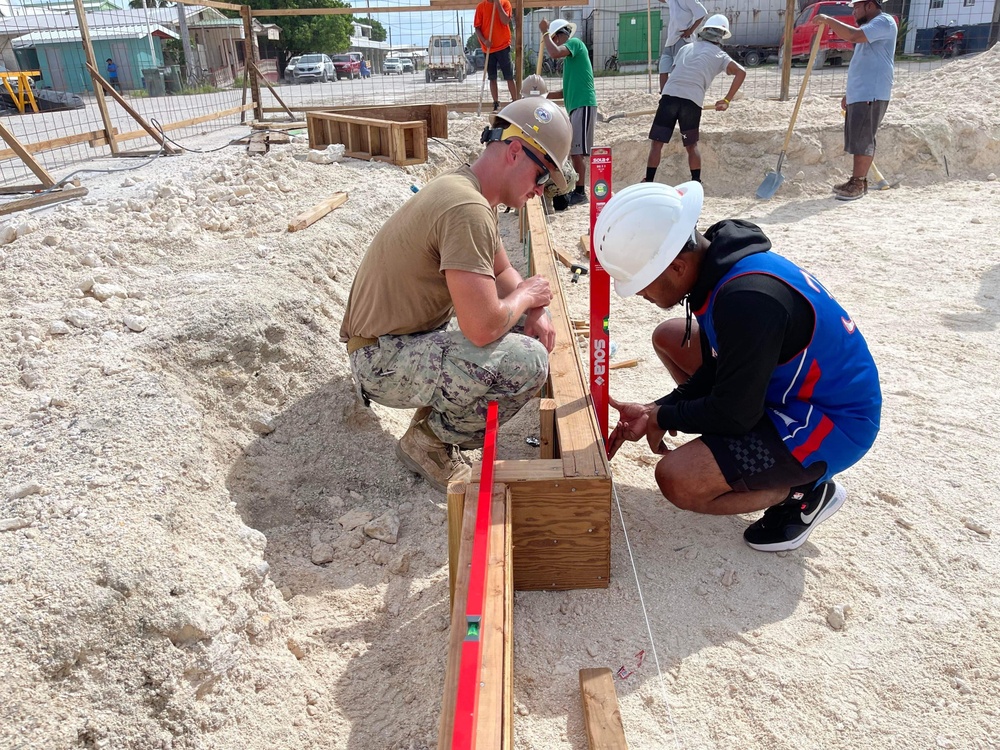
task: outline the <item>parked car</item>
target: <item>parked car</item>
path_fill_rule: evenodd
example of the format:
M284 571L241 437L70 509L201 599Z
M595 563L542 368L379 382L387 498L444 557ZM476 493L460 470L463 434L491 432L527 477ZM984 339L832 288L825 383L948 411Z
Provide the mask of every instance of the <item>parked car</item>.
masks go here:
M383 74L403 74L404 71L402 62L400 58L388 57L384 60L383 69Z
M294 70L297 63L301 56L293 56L288 62L284 70L283 79L289 82L294 82Z
M415 72L415 67L414 62L411 58L405 57L399 57L402 64L402 73L411 73Z
M301 56L294 67L293 76L296 83L319 81L324 83L336 77L336 72L333 61L327 54L314 53Z
M485 54L481 48L477 48L466 53L466 56L471 60L473 67L472 73L476 70L482 70L485 66Z
M335 54L332 59L336 70L336 75L338 79L345 78L360 78L361 73L360 68L361 54L356 52Z
M823 14L833 17L846 24L857 27L851 5L844 0L820 0L802 10L794 22L792 46L792 62L807 62L817 30L816 15ZM854 44L841 39L827 26L824 31L813 67L818 69L828 62L833 66L839 66L850 60L853 55ZM894 16L898 24L899 18Z

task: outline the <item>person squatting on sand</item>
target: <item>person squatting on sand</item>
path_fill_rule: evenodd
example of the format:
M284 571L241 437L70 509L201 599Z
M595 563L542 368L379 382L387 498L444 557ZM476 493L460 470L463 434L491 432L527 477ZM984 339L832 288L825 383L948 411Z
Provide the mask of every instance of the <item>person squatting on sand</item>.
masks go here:
M348 350L351 369L362 398L394 408L416 408L412 422L396 447L397 458L442 492L450 481L467 481L472 475L459 450L482 447L488 401L498 401L500 423L507 421L536 394L548 376L548 355L556 341L546 307L552 296L548 281L539 275L524 280L510 263L499 234L497 205L520 208L552 179L566 188L560 167L568 158L573 129L563 108L539 96L507 104L483 133L484 150L475 162L430 181L387 220L368 248L353 282L340 332Z
M813 529L840 509L847 495L833 477L859 461L870 449L879 430L882 398L876 366L857 324L815 277L771 250L771 243L757 226L744 220L724 220L699 233L696 228L704 197L700 183L690 182L674 187L656 183L636 184L616 193L602 210L594 230L595 252L622 297L637 295L665 310L685 301L687 316L661 322L652 335L653 347L678 386L670 393L650 404L610 402L621 418L607 441L611 458L625 442L646 438L653 452L662 456L654 472L660 492L677 507L701 513L724 515L766 511L744 531L745 541L756 550L779 551L801 547ZM671 451L662 441L667 432L701 436Z
M698 35L699 40L682 48L677 54L671 74L662 89L662 95L649 134L650 146L644 182L653 182L660 161L663 146L670 141L675 127L679 125L682 141L688 155L688 162L692 180L701 182L701 155L698 147L700 123L706 90L717 76L724 71L733 78L727 96L715 103L715 110L726 111L746 76L746 71L721 48L721 42L731 36L728 19L721 13L709 18Z

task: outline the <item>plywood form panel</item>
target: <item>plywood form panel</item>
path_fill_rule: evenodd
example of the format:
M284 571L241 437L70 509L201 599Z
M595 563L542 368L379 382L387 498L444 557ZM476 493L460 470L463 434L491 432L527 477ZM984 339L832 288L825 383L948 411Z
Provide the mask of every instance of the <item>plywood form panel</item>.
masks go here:
M607 587L610 573L610 532L611 514L610 497L611 487L609 479L564 479L557 481L537 481L508 484L512 495L511 522L513 541L514 586L518 590L545 590Z

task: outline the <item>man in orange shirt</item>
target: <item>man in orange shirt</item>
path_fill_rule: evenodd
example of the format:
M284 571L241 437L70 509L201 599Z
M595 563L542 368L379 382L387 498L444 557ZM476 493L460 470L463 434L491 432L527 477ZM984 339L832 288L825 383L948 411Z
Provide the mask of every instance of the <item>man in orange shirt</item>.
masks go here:
M497 112L500 106L497 79L498 68L503 73L512 102L519 98L516 85L511 57L511 34L510 25L512 10L509 0L483 0L476 8L474 18L474 27L481 46L488 57L487 70L493 102L493 111Z

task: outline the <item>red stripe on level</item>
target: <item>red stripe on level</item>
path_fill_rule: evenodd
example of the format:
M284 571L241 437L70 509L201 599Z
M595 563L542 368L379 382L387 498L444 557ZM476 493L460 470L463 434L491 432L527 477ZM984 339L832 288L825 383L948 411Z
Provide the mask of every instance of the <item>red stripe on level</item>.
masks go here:
M452 739L452 750L474 750L477 712L480 690L482 616L485 604L492 503L492 490L498 426L498 402L489 402L488 408L481 475L466 604L466 636L462 645Z
M813 394L816 385L821 376L821 370L816 360L813 360L802 386L797 393L798 400L808 401Z
M818 449L825 438L829 435L833 428L833 422L828 417L824 415L817 426L810 435L807 441L793 450L792 453L797 460L801 462Z

